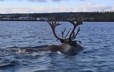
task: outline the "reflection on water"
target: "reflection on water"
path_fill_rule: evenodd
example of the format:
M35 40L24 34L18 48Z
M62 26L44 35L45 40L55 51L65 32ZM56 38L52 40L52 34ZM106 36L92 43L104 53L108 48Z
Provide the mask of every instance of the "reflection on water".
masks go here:
M78 40L82 41L84 48L83 52L75 56L68 56L61 54L52 53L48 52L42 52L27 54L29 53L25 53L19 54L21 53L11 51L11 48L24 47L34 47L43 45L54 44L59 44L59 43L54 37L49 26L46 22L31 22L27 21L22 22L16 21L1 21L0 24L0 72L113 72L114 70L114 22L83 22L85 23L81 26L81 30L77 38ZM72 27L69 23L61 22L64 24L61 26L59 26L57 32L59 36L60 31L58 30L63 30L65 26L66 27L70 29L70 27Z

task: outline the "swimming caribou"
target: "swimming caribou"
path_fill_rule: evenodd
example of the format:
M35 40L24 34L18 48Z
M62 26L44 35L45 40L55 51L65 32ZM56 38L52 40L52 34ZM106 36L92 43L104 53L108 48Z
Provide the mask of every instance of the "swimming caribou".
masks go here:
M23 52L32 52L45 51L58 52L58 51L64 54L69 55L75 55L80 52L83 48L79 43L76 43L79 41L75 40L74 40L78 34L80 30L80 27L79 27L78 26L83 23L83 19L81 17L77 18L73 18L75 19L71 18L71 20L68 20L68 22L70 22L73 26L73 28L68 31L68 34L67 32L65 36L64 33L66 30L65 28L64 31L60 32L62 33L62 37L59 37L56 33L55 28L59 25L60 25L56 20L55 18L54 20L53 16L51 19L50 17L47 21L51 28L54 36L55 36L56 39L60 40L61 44L59 45L50 45L46 47L42 48L20 48L19 51L21 52L25 51ZM77 27L79 28L77 29L76 30Z

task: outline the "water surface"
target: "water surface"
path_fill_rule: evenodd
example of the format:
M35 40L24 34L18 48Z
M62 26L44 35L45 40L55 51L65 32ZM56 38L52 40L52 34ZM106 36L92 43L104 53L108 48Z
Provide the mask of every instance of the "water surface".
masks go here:
M10 52L10 48L15 47L15 48L20 47L32 47L44 45L55 44L59 44L60 42L56 40L56 39L53 35L49 25L45 22L40 22L34 21L36 22L22 21L0 21L0 64L12 62L15 64L9 66L1 67L0 68L0 72L113 72L114 70L114 22L84 22L84 24L79 27L81 27L81 31L79 33L77 37L77 40L80 40L84 49L81 53L75 56L68 56L61 54L56 53L43 52L27 54L28 53L21 54ZM69 30L72 26L72 25L66 22L61 22L63 26L59 26L57 30L57 34L61 37L60 30L64 30L64 29L66 26ZM8 52L7 50L8 48Z

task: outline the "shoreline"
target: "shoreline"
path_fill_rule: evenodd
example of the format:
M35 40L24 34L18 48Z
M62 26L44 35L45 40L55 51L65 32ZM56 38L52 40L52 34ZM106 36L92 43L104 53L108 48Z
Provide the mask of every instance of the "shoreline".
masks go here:
M40 21L45 22L45 20L0 20L1 21ZM83 21L86 22L114 22L114 21ZM63 20L61 22L65 21L67 20Z

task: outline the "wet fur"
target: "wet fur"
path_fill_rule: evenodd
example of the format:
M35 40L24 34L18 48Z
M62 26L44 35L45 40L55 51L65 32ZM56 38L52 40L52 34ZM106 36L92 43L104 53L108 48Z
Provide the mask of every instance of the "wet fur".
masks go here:
M67 55L75 55L76 54L83 49L80 45L77 44L77 46L71 46L71 45L67 43L63 43L59 45L50 45L46 47L40 48L37 47L33 48L19 48L18 51L19 53L23 53L27 52L30 53L42 51L46 51L57 52L59 51L60 52Z

